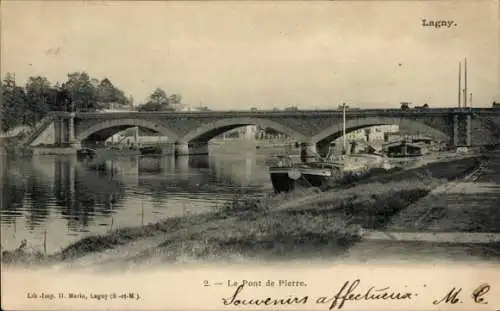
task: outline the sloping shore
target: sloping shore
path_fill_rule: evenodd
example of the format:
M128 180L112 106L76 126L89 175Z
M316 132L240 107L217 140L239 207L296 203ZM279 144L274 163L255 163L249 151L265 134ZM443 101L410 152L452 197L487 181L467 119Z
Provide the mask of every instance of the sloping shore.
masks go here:
M480 165L480 157L470 157L449 162L446 166L431 164L390 175L373 176L369 179L353 183L317 194L293 194L288 197L275 197L262 200L240 198L225 206L210 213L166 219L157 223L134 228L123 228L104 235L87 237L69 246L57 253L46 257L21 250L3 253L2 260L4 264L52 265L101 267L134 266L146 263L183 262L194 260L212 261L293 260L316 258L341 258L348 254L350 249L362 240L366 230L384 230L392 218L408 206L424 197L432 190L448 181L467 175Z

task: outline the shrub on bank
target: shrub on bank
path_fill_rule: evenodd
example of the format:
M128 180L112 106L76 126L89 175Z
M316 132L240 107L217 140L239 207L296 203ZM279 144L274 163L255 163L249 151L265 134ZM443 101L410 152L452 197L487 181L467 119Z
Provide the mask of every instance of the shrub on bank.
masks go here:
M212 259L216 260L238 258L280 259L284 256L288 258L309 257L313 254L322 255L339 255L362 238L364 228L380 228L386 225L391 217L413 202L425 195L430 190L418 188L389 191L375 195L370 193L355 195L347 199L333 199L326 203L302 209L272 211L268 209L260 212L256 211L254 205L239 205L240 212L252 211L251 217L240 217L241 213L233 214L233 217L228 217L184 233L183 239L178 241L178 235L167 235L164 242L156 247L141 254L134 259L138 261L157 257L163 261L175 261L188 258L195 259Z
M25 248L27 248L27 240L23 240L18 248L10 251L8 250L2 250L1 257L1 262L4 264L17 263L21 263L28 264L37 263L41 262L47 258L42 252L34 250L29 251Z
M220 207L216 207L215 213L223 217L237 216L238 215L242 216L242 214L260 213L269 211L269 207L260 199L241 196L237 196L229 202L225 204Z

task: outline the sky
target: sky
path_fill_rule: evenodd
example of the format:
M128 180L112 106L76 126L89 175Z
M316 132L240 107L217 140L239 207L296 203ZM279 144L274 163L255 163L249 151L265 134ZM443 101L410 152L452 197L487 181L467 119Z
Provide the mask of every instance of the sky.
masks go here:
M275 2L229 1L185 2L25 1L3 0L1 10L1 73L14 72L18 82L23 84L29 76L44 75L52 82L64 81L68 72L83 71L96 78L108 77L115 85L134 97L136 104L143 102L155 88L160 87L168 92L181 94L185 103L192 106L206 105L212 109L268 109L295 106L305 109L322 109L335 108L345 101L352 107L366 108L399 107L399 103L405 101L418 105L427 103L432 107L451 107L457 105L458 81L458 63L466 57L468 64L468 92L472 93L472 106L487 107L495 100L500 102L500 0L457 1L355 1ZM457 25L450 28L422 27L423 18L430 20L453 20Z

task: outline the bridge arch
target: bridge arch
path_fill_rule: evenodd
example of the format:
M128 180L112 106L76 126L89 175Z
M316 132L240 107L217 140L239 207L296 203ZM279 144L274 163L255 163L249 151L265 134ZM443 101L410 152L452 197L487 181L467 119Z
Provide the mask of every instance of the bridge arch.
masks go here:
M185 142L196 141L205 142L225 132L242 126L253 125L271 128L296 139L299 141L304 141L308 140L306 136L290 128L275 121L263 118L229 118L227 119L222 119L217 121L204 124L180 137L180 140Z
M391 124L399 125L400 129L403 129L413 131L418 131L420 134L432 137L442 141L449 141L451 136L439 130L421 122L412 120L411 119L391 117L367 117L365 118L355 118L346 120L346 132L348 133L360 129L373 126L382 125L393 125ZM313 136L312 142L316 144L328 140L335 140L343 135L343 126L342 122L340 122L328 128Z
M159 133L167 137L173 141L177 141L179 135L157 121L153 121L142 119L137 119L131 118L129 119L118 119L104 120L84 129L80 132L76 132L76 139L81 142L98 133L102 133L101 137L110 137L115 134L128 128L133 127L141 127L149 129Z

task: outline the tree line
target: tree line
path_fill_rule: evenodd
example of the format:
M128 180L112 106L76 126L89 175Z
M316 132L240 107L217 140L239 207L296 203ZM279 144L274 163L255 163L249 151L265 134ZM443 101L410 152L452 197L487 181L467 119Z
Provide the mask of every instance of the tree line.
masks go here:
M8 72L0 83L1 95L1 107L0 116L2 120L1 125L1 131L7 131L17 126L34 126L47 115L49 111L96 111L113 108L133 108L134 101L132 96L126 96L123 90L117 88L107 77L101 80L91 77L85 72L68 73L66 82L53 84L45 77L40 76L30 77L24 85L18 85L14 74ZM182 104L182 97L178 94L167 95L164 90L157 88L151 93L146 102L138 107L138 111L170 111L177 110Z

